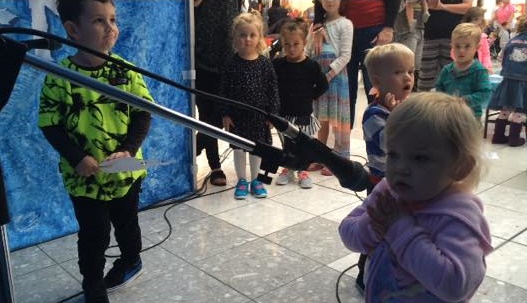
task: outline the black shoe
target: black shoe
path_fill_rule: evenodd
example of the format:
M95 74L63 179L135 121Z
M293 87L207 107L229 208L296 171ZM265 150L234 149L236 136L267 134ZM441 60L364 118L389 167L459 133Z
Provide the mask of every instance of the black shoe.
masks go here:
M114 262L113 266L104 278L104 282L108 293L123 288L138 277L142 272L142 261L140 260L135 263L131 265L128 265L123 262L122 259L118 259Z
M212 185L219 186L225 186L226 184L226 176L222 170L221 169L219 170L215 170L211 172L210 178L210 182Z

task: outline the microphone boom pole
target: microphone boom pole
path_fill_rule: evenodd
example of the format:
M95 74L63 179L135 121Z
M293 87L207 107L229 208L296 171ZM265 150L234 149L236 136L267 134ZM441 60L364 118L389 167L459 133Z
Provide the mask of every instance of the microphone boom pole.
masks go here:
M254 151L256 147L256 143L208 124L167 108L155 103L147 101L134 95L98 81L58 65L41 59L31 54L25 53L24 62L36 68L59 77L88 88L127 104L148 112L155 114L182 125L227 142L250 152Z

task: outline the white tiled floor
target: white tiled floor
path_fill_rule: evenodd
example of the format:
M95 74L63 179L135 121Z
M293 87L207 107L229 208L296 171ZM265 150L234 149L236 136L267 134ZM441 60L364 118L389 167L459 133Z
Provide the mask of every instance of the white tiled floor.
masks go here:
M341 243L337 231L340 220L358 204L359 200L355 194L339 186L335 178L313 173L314 187L308 190L300 189L295 183L284 186L268 185L269 197L261 200L250 197L245 201L234 201L232 189L196 199L176 206L168 211L167 216L173 226L172 234L165 243L142 254L145 271L130 287L110 295L111 302L270 302L337 302L335 295L336 279L342 271L357 261L357 254L349 252ZM496 146L487 142L486 149L498 158L489 161L490 169L478 190L485 204L494 244L497 248L487 259L487 276L472 302L527 302L527 147ZM14 252L12 258L17 303L39 303L56 302L80 291L80 278L76 262L76 236L72 235L46 243ZM168 227L162 216L166 207L139 213L145 248L168 236ZM362 298L353 286L356 272L352 270L341 279L339 294L342 302L362 302ZM365 155L360 129L354 129L352 136L352 153ZM231 188L236 181L231 156L223 164ZM208 173L205 156L198 158L200 179ZM362 94L357 113L362 112L366 101ZM224 189L209 186L208 193ZM83 302L78 296L67 302ZM220 148L226 148L227 144L222 143Z

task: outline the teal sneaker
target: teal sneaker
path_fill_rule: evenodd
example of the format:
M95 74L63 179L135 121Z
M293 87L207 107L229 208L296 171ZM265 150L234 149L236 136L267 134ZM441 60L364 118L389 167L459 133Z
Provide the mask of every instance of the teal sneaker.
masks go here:
M260 181L256 179L252 181L251 182L251 187L250 185L251 194L255 196L257 198L263 198L267 197L267 191L264 187L263 183Z
M238 200L241 200L246 199L249 190L249 186L248 182L244 179L239 179L239 181L237 182L234 194L234 198Z

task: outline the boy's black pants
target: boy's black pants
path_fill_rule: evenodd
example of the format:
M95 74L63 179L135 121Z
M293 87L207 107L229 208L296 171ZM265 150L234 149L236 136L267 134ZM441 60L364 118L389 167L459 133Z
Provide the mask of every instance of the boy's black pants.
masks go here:
M124 197L115 199L111 201L101 201L83 197L76 197L70 196L73 203L76 218L79 224L78 245L79 268L83 278L83 288L86 293L105 290L103 281L105 262L105 252L109 245L111 225L113 225L115 230L114 234L121 252L121 259L127 264L132 264L138 261L142 245L140 228L138 222L138 210L139 196L142 180L138 179L132 186L129 191Z

